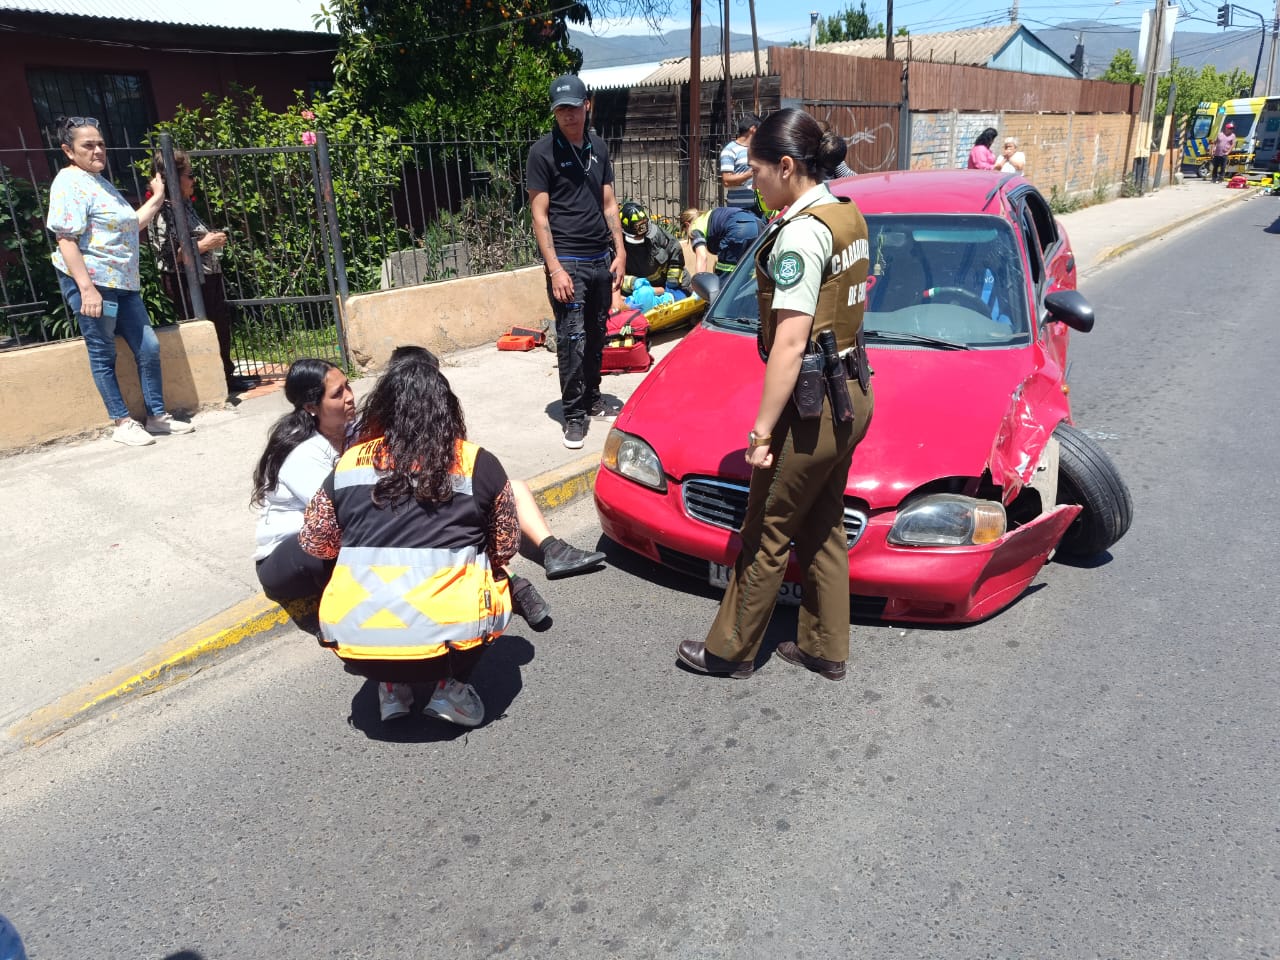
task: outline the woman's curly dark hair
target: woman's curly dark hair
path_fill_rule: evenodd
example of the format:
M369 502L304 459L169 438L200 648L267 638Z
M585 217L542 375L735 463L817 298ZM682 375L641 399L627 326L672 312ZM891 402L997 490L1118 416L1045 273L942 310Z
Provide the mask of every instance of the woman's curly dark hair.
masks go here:
M299 445L317 432L316 418L304 408L308 404L319 404L323 398L328 371L337 368L327 360L312 358L302 358L295 361L290 367L285 380L284 393L294 409L276 422L271 429L266 447L254 471L251 505L262 506L267 495L277 486L281 467L289 455Z
M455 462L457 441L467 437L461 405L431 354L425 350L420 354L401 355L389 366L361 405L362 436L380 438L382 446L375 457L379 470L386 473L375 484L371 497L376 507L393 506L412 498L424 503L442 503L451 499L454 492L451 472Z

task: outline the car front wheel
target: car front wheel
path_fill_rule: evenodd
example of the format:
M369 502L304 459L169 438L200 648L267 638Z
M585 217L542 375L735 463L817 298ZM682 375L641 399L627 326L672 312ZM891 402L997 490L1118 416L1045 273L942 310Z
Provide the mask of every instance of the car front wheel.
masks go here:
M1053 433L1059 442L1059 477L1057 503L1062 504L1081 504L1083 509L1063 536L1057 552L1065 558L1086 558L1107 550L1125 534L1131 523L1133 510L1131 496L1115 465L1102 448L1082 431L1064 422L1057 426Z

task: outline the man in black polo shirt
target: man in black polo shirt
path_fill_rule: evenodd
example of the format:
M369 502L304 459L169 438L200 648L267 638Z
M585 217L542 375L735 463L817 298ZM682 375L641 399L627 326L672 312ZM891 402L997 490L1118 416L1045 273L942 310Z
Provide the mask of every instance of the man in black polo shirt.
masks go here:
M555 118L552 131L538 140L530 149L526 169L535 238L547 272L548 294L556 324L556 346L565 423L563 444L570 449L582 448L589 416L606 416L608 411L600 395L601 366L607 315L614 291L620 286L625 266L625 251L607 145L586 126L590 101L585 85L578 77L566 74L551 84L551 108Z

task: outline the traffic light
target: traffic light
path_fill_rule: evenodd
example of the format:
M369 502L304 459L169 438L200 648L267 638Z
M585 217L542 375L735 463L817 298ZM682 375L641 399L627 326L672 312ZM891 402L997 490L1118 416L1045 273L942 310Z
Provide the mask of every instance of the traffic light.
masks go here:
M1217 11L1217 26L1224 27L1230 25L1231 13L1231 4L1222 4Z
M1070 66L1078 75L1083 76L1084 72L1084 48L1082 44L1076 44L1070 60Z

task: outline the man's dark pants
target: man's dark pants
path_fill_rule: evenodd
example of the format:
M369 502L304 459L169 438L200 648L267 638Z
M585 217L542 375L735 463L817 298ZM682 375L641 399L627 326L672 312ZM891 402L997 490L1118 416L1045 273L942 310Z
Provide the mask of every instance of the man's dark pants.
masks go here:
M612 300L612 275L609 270L612 254L605 254L595 259L582 261L561 256L560 263L574 283L573 301L564 304L553 297L550 277L547 281L547 291L556 325L556 348L565 422L587 420L592 404L600 398L601 369L607 316Z
M1214 156L1212 159L1212 182L1220 182L1223 178L1225 174L1226 156Z

